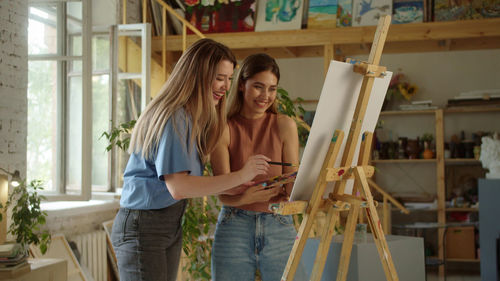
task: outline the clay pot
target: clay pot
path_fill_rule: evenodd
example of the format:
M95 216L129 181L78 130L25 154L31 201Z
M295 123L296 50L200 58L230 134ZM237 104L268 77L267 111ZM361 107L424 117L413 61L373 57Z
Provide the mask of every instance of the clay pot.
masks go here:
M434 154L430 148L430 146L429 142L424 142L424 146L423 157L425 159L432 159L434 158Z

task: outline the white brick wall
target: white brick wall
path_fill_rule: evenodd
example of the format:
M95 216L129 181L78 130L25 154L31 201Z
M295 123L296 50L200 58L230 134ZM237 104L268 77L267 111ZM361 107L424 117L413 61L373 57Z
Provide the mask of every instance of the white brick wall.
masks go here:
M28 20L28 0L1 0L0 3L0 167L10 171L19 170L24 178L26 174L26 153L27 121L27 81L28 77L27 66L27 52L28 40L27 36Z

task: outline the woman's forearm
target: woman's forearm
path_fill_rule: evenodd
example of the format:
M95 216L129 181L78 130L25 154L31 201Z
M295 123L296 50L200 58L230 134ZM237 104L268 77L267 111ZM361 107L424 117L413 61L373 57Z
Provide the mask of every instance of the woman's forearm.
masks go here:
M165 176L165 182L168 189L173 198L177 200L188 198L200 197L209 195L213 195L235 187L244 183L244 178L239 171L233 173L210 177L204 176L192 176L185 173L178 173Z

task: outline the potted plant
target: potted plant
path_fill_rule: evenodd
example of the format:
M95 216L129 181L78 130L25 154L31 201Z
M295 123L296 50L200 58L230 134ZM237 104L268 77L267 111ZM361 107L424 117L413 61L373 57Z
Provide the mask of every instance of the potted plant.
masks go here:
M423 158L426 159L430 159L434 158L434 154L432 150L431 151L431 146L433 139L433 135L429 133L426 133L422 135L421 140L424 144L424 150L422 154Z
M38 192L43 189L43 183L39 180L33 180L27 186L25 181L22 181L19 186L13 188L12 192L9 195L4 207L0 202L0 208L5 208L5 214L10 206L12 209L12 220L7 233L11 234L16 237L16 243L19 243L26 250L30 244L39 245L42 255L46 252L51 240L51 234L47 231L42 231L40 227L46 223L46 219L47 213L41 210L40 205L41 201L46 198L38 193ZM0 221L3 219L0 213Z
M382 110L399 110L398 105L404 103L408 103L417 92L419 88L415 84L411 84L403 73L396 73L391 79L385 98Z

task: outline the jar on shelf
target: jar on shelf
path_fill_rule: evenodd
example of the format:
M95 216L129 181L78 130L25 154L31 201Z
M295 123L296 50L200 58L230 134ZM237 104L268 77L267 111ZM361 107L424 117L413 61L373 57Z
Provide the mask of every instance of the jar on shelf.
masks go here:
M419 147L419 142L418 140L408 139L406 149L408 156L409 159L418 159L419 157L420 148Z

